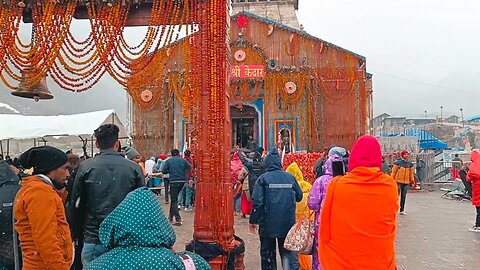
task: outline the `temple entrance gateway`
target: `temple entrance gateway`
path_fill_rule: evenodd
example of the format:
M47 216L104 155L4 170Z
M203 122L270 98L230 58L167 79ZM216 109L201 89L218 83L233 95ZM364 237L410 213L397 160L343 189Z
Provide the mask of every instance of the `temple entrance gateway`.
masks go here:
M243 148L247 148L253 151L259 144L259 128L258 113L254 107L246 105L231 105L230 109L232 128L232 146L238 145Z

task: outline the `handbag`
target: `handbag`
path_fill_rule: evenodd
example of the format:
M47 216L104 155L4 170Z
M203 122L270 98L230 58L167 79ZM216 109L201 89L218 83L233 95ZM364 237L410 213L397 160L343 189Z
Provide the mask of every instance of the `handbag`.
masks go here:
M287 250L307 255L311 255L313 251L314 233L314 221L310 219L310 218L313 213L308 217L304 216L298 219L296 223L292 227L289 231L285 239L284 246Z

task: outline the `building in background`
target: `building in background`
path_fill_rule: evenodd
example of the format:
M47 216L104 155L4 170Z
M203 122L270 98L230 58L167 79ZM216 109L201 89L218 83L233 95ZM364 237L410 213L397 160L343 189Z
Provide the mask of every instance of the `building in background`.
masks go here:
M302 150L317 151L334 143L350 148L358 137L373 130L372 104L373 98L372 75L366 72L366 59L362 56L308 34L298 22L294 11L298 8L298 0L260 1L244 1L232 0L233 14L230 26L230 69L226 79L229 84L229 108L232 131L232 146L239 145L246 148L253 143L269 150L276 145L289 152ZM195 82L190 82L188 74L193 70L202 69L201 65L191 64L187 44L200 35L196 33L179 40L167 48L163 48L157 60L165 64L158 71L149 88L134 90L129 102L129 115L135 147L147 155L153 155L174 148L185 149L195 141L195 131L191 122L197 102L194 92ZM204 71L206 76L215 71Z

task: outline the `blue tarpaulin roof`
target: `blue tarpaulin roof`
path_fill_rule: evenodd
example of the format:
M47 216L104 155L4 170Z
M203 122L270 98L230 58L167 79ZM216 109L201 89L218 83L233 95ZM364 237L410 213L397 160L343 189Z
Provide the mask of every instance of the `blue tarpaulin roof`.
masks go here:
M419 140L420 148L423 149L449 149L448 144L440 140L434 136L430 133L419 129L417 128L413 128L405 131L405 136L415 137Z

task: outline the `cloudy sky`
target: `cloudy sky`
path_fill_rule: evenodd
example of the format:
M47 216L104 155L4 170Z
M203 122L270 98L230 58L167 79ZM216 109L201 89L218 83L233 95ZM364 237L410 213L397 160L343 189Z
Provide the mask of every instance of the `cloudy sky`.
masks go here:
M425 109L432 118L440 114L440 107L444 106L444 114L459 114L462 107L466 116L480 113L480 0L331 0L300 0L298 15L300 23L304 25L306 31L320 38L360 54L367 58L367 68L374 76L374 89L375 115L386 112L396 115L423 116Z
M460 114L460 108L464 108L465 116L480 114L480 33L480 0L475 0L300 0L298 15L300 23L304 25L307 32L325 40L367 57L367 68L374 76L374 99L375 115L387 112L393 115L406 115L412 117L424 117L425 109L430 117L440 116L440 106L444 106L444 115ZM49 86L56 97L54 100L39 104L29 101L11 98L7 91L0 93L0 100L8 99L8 103L16 108L23 107L29 111L43 106L44 108L32 113L71 113L111 108L117 110L122 118L126 116L125 92L113 79L106 77L91 90L83 94L71 93L60 89L49 79ZM79 39L89 32L88 21L75 21L72 27L74 33ZM138 28L128 29L126 35L129 40L136 40L144 35L144 31ZM28 40L30 33L29 26L22 25L21 34ZM5 88L1 83L0 88Z

